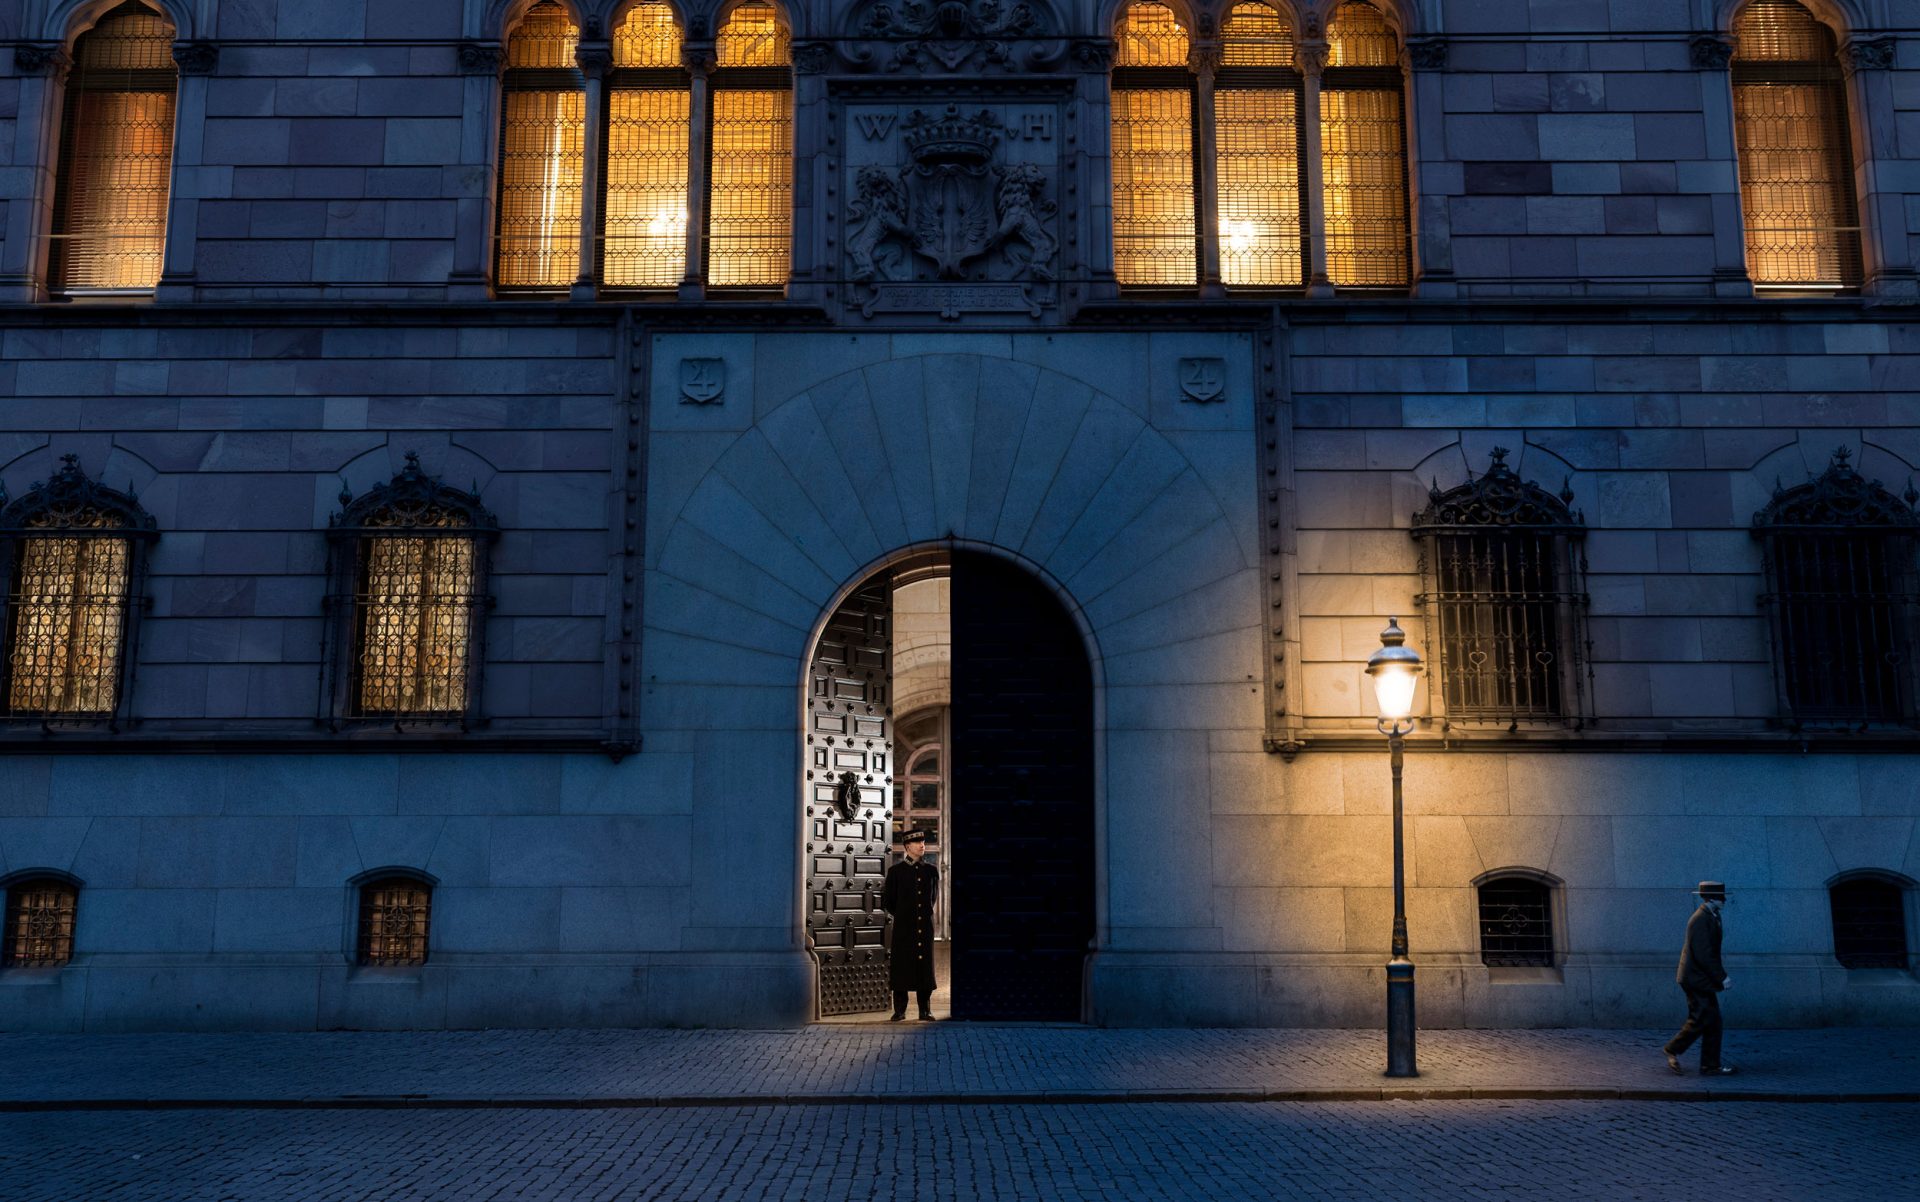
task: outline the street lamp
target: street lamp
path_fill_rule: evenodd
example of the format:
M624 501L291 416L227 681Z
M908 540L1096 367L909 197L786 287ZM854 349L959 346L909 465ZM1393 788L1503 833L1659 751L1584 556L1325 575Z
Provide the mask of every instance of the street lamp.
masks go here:
M1390 961L1387 966L1387 995L1388 1077L1418 1077L1415 1052L1415 965L1409 960L1404 890L1403 796L1402 788L1404 736L1414 728L1410 718L1416 684L1423 667L1418 653L1405 645L1405 635L1394 617L1380 636L1382 645L1369 659L1365 673L1372 677L1378 711L1377 728L1389 738L1392 791L1394 915Z

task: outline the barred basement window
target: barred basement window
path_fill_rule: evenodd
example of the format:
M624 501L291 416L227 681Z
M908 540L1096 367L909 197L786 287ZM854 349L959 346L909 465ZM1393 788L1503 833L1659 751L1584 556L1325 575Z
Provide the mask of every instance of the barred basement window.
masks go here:
M1499 877L1481 884L1478 889L1478 906L1481 959L1489 967L1552 967L1555 953L1551 915L1551 888L1543 882L1523 877Z
M540 0L527 13L508 40L504 84L496 242L496 281L502 289L565 289L578 277L585 121L584 79L574 60L580 32L562 6L550 0Z
M486 548L498 528L475 494L454 489L424 475L416 454L408 453L404 470L393 481L355 500L343 493L344 512L335 516L328 532L334 548L335 593L329 601L347 660L333 687L334 712L349 718L422 719L464 723L475 711L482 660Z
M1222 28L1222 58L1215 82L1215 137L1221 278L1228 285L1299 286L1305 280L1303 191L1300 186L1302 80L1295 65L1292 28L1280 14L1264 3L1237 3Z
M1736 141L1749 273L1756 286L1832 289L1857 286L1862 280L1862 257L1844 83L1832 32L1805 8L1788 0L1753 0L1733 22L1736 50L1731 63Z
M133 587L142 576L144 545L156 536L154 521L131 496L87 479L75 455L66 455L56 475L9 504L0 488L0 535L11 548L4 661L5 709L8 716L43 720L109 718L117 711L130 677Z
M1195 120L1193 79L1188 68L1189 42L1187 32L1169 8L1159 3L1133 3L1127 8L1116 32L1118 44L1111 99L1115 274L1122 285L1192 287L1197 283L1198 239L1193 153Z
M686 271L690 137L690 78L682 63L682 36L670 5L653 2L632 6L614 32L609 93L602 279L610 287L665 288L679 285Z
M357 963L367 966L414 966L426 963L429 949L431 886L425 881L410 877L388 877L361 885L358 928Z
M69 963L73 956L78 887L68 881L55 878L20 879L7 887L4 922L4 946L0 950L0 967L12 968L53 967Z
M1341 5L1327 25L1328 57L1321 84L1320 107L1328 277L1335 286L1405 288L1411 279L1403 88L1398 39L1379 10L1356 0Z
M67 78L59 160L56 175L50 274L54 289L68 293L150 291L161 275L169 197L177 73L170 54L175 29L164 17L134 0L108 12L74 43L73 67Z
M1580 558L1584 519L1570 510L1571 489L1556 497L1523 480L1506 464L1507 449L1494 447L1487 473L1450 490L1430 489L1428 506L1414 517L1412 535L1423 543L1422 566L1426 590L1418 599L1430 622L1442 697L1448 721L1555 722L1577 717L1580 711L1583 613L1586 604Z
M1864 477L1850 464L1851 450L1840 447L1822 476L1791 489L1777 489L1770 503L1755 516L1754 534L1761 539L1768 587L1761 599L1771 623L1780 710L1793 725L1862 725L1908 723L1916 718L1913 648L1917 594L1915 542L1920 520L1913 507L1920 497L1910 482L1903 498Z
M793 139L789 35L770 4L751 0L732 10L718 32L712 85L711 166L709 176L707 283L716 286L779 287L786 283L790 254Z
M1908 968L1909 959L1906 926L1906 891L1899 883L1885 878L1866 876L1841 881L1829 887L1835 956L1846 968Z

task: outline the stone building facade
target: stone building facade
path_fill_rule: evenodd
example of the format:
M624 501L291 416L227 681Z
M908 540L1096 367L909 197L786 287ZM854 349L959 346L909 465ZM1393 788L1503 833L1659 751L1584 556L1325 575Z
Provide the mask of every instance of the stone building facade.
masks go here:
M971 863L1092 865L1041 907L1076 915L1072 1016L1103 1025L1376 1025L1393 901L1387 757L1363 668L1390 616L1428 660L1406 762L1408 920L1427 1025L1661 1025L1675 1016L1672 962L1696 881L1724 879L1742 1024L1912 1023L1920 1018L1913 485L1920 472L1920 4L1899 0L1394 0L1167 6L1180 54L1128 43L1129 5L1088 0L671 5L678 67L647 58L631 6L600 0L300 4L267 0L131 0L170 64L98 65L80 39L129 15L119 0L26 0L0 9L0 534L9 544L9 697L0 730L0 880L10 891L0 1027L39 1030L803 1024L835 1009L827 978L871 949L860 862L883 856L898 748L855 723L826 742L826 699L888 723L885 663L911 650L914 696L953 700L945 817L1000 841L953 848L954 949L968 938ZM25 695L29 549L100 543L126 546L124 634L105 707ZM367 547L473 547L478 590L449 621L435 703L370 702ZM990 748L960 700L991 695L1023 613L1067 631L1043 650L1092 681L1079 727L1088 759L1073 781ZM1760 28L1804 12L1827 59L1791 59L1788 84L1823 88L1797 128L1844 161L1813 235L1761 239L1766 172L1819 150L1757 142ZM158 218L82 203L74 114L88 90L165 96ZM951 585L901 611L912 645L876 641L864 676L842 622L890 572ZM1029 828L980 799L1030 770L1067 808ZM525 149L525 94L582 111L578 139ZM573 28L564 59L516 58L513 34L536 20ZM79 536L48 537L56 493L120 516ZM1034 593L987 592L963 565L1012 564ZM1133 123L1166 92L1187 124L1149 138ZM121 242L90 250L82 220L119 213ZM1871 571L1807 557L1871 541ZM727 30L764 17L767 43L729 49ZM632 116L632 94L669 96L666 118ZM137 271L85 284L89 254ZM24 956L36 914L61 948Z

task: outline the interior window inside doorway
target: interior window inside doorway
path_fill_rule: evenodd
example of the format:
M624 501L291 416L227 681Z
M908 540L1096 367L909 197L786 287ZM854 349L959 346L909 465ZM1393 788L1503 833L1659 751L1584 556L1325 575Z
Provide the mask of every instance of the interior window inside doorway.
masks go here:
M938 986L933 999L936 1017L947 1017L950 988L950 907L952 871L947 747L951 740L951 580L946 563L934 563L901 571L895 576L893 596L893 695L895 716L892 763L894 767L892 828L895 862L900 858L900 837L911 828L927 831L926 858L940 873L939 899L934 914L935 963Z

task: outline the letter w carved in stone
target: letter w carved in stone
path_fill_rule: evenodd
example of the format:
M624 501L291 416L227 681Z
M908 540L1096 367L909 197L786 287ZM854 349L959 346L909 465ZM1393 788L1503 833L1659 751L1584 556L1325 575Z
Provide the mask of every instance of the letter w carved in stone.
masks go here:
M887 137L896 119L896 113L860 113L855 115L855 119L865 138L870 141L882 140Z

